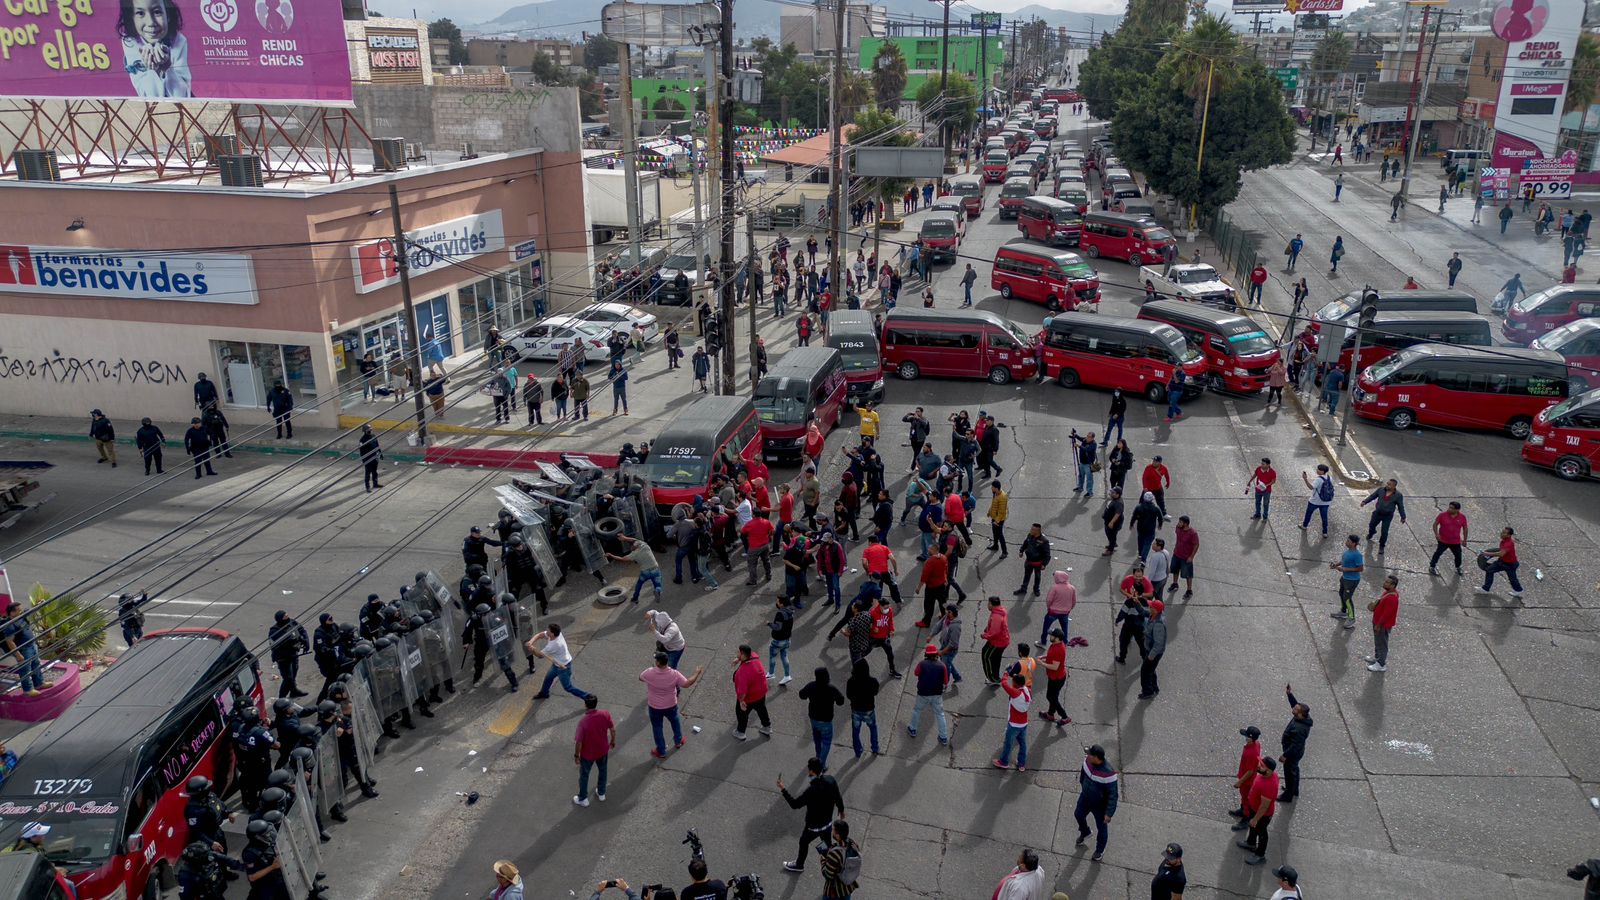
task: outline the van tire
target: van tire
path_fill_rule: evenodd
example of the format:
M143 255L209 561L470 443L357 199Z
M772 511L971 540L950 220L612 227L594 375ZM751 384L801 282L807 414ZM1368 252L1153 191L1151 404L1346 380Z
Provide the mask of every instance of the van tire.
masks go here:
M1581 480L1590 474L1589 466L1586 460L1581 457L1573 455L1569 455L1558 458L1555 462L1553 468L1557 475L1562 478L1571 481Z
M1010 382L1011 378L1010 372L1008 368L1004 366L995 366L990 369L988 376L988 381L993 384L998 385L1004 385Z
M1000 290L1000 294L1004 299L1009 300L1012 298L1012 290L1009 284L1002 284Z
M1144 392L1146 399L1152 403L1161 403L1165 401L1166 397L1166 389L1163 383L1151 381L1147 386Z
M1099 258L1100 252L1097 245L1089 245L1085 251L1087 256L1091 258Z
M920 369L914 362L908 361L903 361L897 368L897 375L904 380L916 380L920 375Z
M1062 311L1062 305L1059 298L1053 294L1047 297L1045 305L1048 311L1052 313L1058 313Z
M1531 434L1532 418L1525 416L1519 416L1510 420L1506 426L1506 432L1512 437L1518 440L1525 440Z
M1388 424L1396 430L1403 431L1409 430L1416 426L1416 415L1414 411L1404 408L1393 410L1387 417Z
M1076 389L1081 383L1081 378L1075 370L1064 367L1058 373L1057 380L1061 387L1069 389Z
M1137 252L1129 255L1128 264L1131 266L1136 268L1142 266L1142 257Z
M153 872L149 877L143 892L141 896L142 900L161 900L162 894L162 890L159 881L158 874Z

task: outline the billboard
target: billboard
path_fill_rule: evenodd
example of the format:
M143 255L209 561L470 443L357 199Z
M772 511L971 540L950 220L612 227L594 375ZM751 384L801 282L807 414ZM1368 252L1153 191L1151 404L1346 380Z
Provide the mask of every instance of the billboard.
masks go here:
M1491 25L1494 34L1507 42L1507 53L1494 120L1493 167L1522 172L1526 161L1554 156L1573 57L1584 12L1584 0L1501 0L1492 14Z
M1277 14L1286 11L1286 4L1281 0L1233 0L1232 7L1232 13L1241 15L1260 14Z
M408 263L411 277L415 278L465 260L506 249L502 212L496 209L408 231L404 237L409 247ZM392 239L385 238L352 246L351 253L357 293L366 293L399 283L399 275Z
M1343 7L1343 0L1287 0L1286 5L1287 11L1294 14L1317 12L1340 12Z
M110 250L78 247L59 247L0 244L0 292L138 300L163 300L250 305L258 303L250 255L240 254Z
M320 0L224 0L8 0L0 8L0 95L28 99L58 98L180 100L216 100L238 102L348 104L353 98L341 5Z

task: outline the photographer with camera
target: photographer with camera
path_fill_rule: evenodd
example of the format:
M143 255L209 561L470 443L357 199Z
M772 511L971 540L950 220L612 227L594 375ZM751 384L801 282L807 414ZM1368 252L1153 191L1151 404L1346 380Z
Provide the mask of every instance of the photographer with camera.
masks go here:
M599 900L606 891L613 888L623 891L628 900L641 900L640 893L632 889L624 879L612 879L599 882L595 891L591 896L589 900ZM650 890L649 894L656 894ZM645 889L649 892L649 886Z
M688 872L693 880L678 895L679 900L728 900L728 890L724 881L708 878L708 865L702 856L698 855L688 863Z

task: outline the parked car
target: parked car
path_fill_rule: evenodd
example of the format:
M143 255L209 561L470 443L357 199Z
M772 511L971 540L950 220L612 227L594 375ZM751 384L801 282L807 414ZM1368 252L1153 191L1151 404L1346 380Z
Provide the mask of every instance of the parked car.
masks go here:
M580 346L583 350L584 358L589 361L604 361L609 355L607 341L612 329L607 324L585 321L570 315L556 315L539 321L519 335L511 337L507 342L518 350L520 358L554 360L558 358L562 350L570 346Z
M591 305L573 314L574 318L597 325L609 327L613 330L631 336L634 324L642 326L647 343L652 342L659 336L660 330L657 317L627 304L606 302Z

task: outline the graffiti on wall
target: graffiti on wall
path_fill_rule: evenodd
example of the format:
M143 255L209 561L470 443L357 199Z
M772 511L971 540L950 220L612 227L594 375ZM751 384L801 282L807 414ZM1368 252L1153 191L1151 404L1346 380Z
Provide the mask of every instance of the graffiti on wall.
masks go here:
M131 384L169 385L188 383L188 378L181 366L164 363L158 360L117 359L67 356L55 349L50 356L34 359L11 356L0 349L0 379L15 380L31 380L63 384Z
M470 109L484 110L527 109L545 100L550 94L549 89L544 87L519 88L509 91L477 91L464 94L461 101L463 105Z

